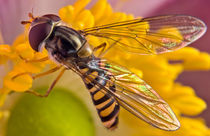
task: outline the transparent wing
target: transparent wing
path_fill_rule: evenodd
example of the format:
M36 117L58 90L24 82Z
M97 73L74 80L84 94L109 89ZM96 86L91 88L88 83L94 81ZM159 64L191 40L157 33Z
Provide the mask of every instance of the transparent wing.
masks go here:
M99 37L103 39L105 38L107 42L111 45L116 42L118 46L122 47L126 51L135 53L144 54L158 54L175 50L186 46L201 37L205 33L206 29L206 25L200 20L196 18L191 16L181 15L168 15L164 16L159 16L140 19L136 19L127 21L120 22L89 28L82 30L81 33L86 36L90 35L93 36Z
M169 106L152 88L136 75L133 73L129 71L124 68L112 63L109 63L105 60L94 60L90 62L89 61L88 65L90 68L94 68L99 67L99 69L105 71L106 75L110 75L105 77L92 74L88 76L86 76L99 87L97 88L102 88L102 91L104 91L104 93L108 93L116 98L121 106L139 118L144 120L152 125L161 129L168 130L174 130L178 129L180 125L179 122L173 112ZM105 86L96 81L93 80L96 79L101 79L106 80L107 84Z

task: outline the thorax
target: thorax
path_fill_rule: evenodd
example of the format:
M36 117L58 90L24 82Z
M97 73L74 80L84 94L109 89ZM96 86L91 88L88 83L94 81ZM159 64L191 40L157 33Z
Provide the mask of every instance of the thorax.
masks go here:
M46 39L45 43L45 47L47 50L51 59L52 59L56 62L62 65L75 65L75 63L76 63L83 60L87 60L91 58L93 56L92 51L87 41L83 35L82 35L77 31L71 28L64 26L56 26L53 30L51 34L48 39Z

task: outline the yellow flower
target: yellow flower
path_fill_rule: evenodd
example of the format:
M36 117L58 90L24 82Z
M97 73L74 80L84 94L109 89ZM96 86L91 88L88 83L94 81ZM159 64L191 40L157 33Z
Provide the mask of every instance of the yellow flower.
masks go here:
M2 66L4 66L4 69L7 74L3 77L3 84L0 93L0 100L3 105L3 99L5 99L6 95L12 91L23 92L29 90L32 86L33 83L32 74L39 73L46 67L46 65L52 63L48 61L41 62L37 61L32 62L34 61L32 60L37 60L43 58L47 56L47 52L45 50L41 53L34 52L31 48L26 38L25 39L26 35L20 35L15 41L12 46L6 45L0 45L0 58ZM12 67L8 67L8 64L11 64L12 62Z
M9 45L1 45L0 48L0 64L4 64L9 58L11 55L11 49Z
M138 133L137 131L133 132L132 136L139 136L140 133L139 132L141 132L141 135L148 136L209 136L209 130L205 125L204 121L202 119L196 118L192 119L192 118L181 117L183 118L180 118L180 122L182 125L182 126L179 130L175 131L165 131L158 129L154 129L147 125L142 125L141 128L137 128L138 130Z
M119 50L114 46L105 56L105 57L126 67L141 77L156 90L161 97L168 102L176 114L181 123L181 127L179 131L169 132L157 129L143 122L124 110L121 113L121 117L127 125L132 131L133 136L141 135L144 136L172 135L176 136L181 135L187 135L205 136L209 135L210 131L208 127L206 127L205 122L200 119L188 117L185 116L199 115L206 107L205 102L195 94L194 90L190 87L181 85L175 81L179 74L185 70L210 70L210 55L199 51L191 47L186 47L177 51L160 55L141 56L141 55L126 53ZM33 74L41 73L48 65L54 66L51 61L35 62L31 62L29 61L44 58L47 54L45 49L42 53L36 53L31 49L27 39L27 35L20 35L11 47L7 45L0 45L0 62L4 67L10 60L14 66L10 69L6 69L7 73L4 78L2 89L0 91L0 104L2 103L8 93L12 91L19 92L23 92L31 88L33 81ZM89 10L85 8L90 1L91 0L79 0L73 5L69 5L60 9L59 14L62 20L70 26L77 30L95 26L98 25L133 19L135 17L119 12L114 12L109 3L105 0L100 0ZM88 36L87 39L91 45L96 46L105 41L101 41L101 39L92 36ZM180 36L176 29L173 28L175 36ZM166 33L164 28L159 31L162 33ZM7 53L1 54L1 50L5 50ZM172 61L176 61L179 63L169 63ZM149 27L146 23L144 27ZM131 41L123 41L127 43ZM16 77L17 74L22 75Z

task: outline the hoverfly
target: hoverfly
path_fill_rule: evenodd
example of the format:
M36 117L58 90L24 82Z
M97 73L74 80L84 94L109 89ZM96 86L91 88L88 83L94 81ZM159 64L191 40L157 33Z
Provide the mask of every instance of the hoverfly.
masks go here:
M28 15L34 20L30 21L22 21L22 24L30 23L29 40L31 47L38 53L43 47L48 51L49 57L65 68L61 73L47 92L46 97L52 89L54 85L65 70L72 70L80 76L89 91L100 118L104 126L109 129L113 129L117 127L118 121L119 110L121 106L137 117L158 128L165 130L175 130L180 127L180 123L169 106L151 87L136 75L125 68L116 64L110 62L95 55L95 51L101 50L101 54L105 53L109 50L104 50L106 44L102 44L92 49L86 38L86 36L90 35L111 41L115 44L109 44L109 49L113 46L121 46L125 51L142 54L159 54L176 50L185 46L193 42L202 36L206 30L206 25L200 20L192 16L180 15L165 15L119 22L83 29L85 30L75 30L62 22L59 16L53 14L49 14L39 17L35 17L31 14ZM178 32L180 36L174 35L174 28ZM163 29L164 33L160 31ZM146 25L149 27L144 27ZM125 42L127 40L130 42Z

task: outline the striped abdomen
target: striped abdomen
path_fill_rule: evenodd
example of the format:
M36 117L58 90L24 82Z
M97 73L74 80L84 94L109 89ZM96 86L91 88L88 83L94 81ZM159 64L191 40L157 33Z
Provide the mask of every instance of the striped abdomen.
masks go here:
M86 68L82 69L81 70L84 76L83 79L87 88L89 91L91 95L93 102L96 107L98 114L104 126L109 129L113 129L117 127L118 122L119 106L119 105L115 98L109 94L104 90L103 89L104 87L108 88L113 91L115 91L115 86L113 85L109 85L107 82L108 79L109 81L109 76L105 74L105 71L102 71L98 72L97 70L93 70Z

